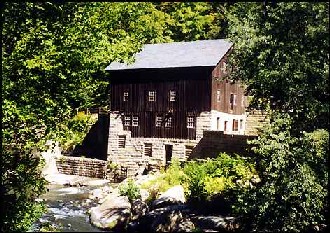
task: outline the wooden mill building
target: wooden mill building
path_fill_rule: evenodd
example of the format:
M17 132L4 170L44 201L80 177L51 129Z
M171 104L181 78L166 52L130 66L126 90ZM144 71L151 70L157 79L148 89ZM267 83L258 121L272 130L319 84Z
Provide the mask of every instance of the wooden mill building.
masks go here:
M226 134L244 134L246 117L245 110L247 102L244 93L244 87L238 82L233 82L226 78L228 73L226 63L228 54L231 50L233 44L223 39L217 40L205 40L189 42L179 42L155 44L148 44L143 47L141 52L136 54L134 63L128 64L113 62L105 69L109 72L110 86L110 120L108 146L108 160L137 169L147 163L165 165L173 156L183 160L187 158L193 149L203 137L205 131L222 131Z

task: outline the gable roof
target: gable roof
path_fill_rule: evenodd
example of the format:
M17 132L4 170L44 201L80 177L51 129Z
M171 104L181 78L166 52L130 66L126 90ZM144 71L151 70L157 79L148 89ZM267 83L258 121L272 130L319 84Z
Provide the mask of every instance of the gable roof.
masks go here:
M111 70L109 71L117 70L140 69L165 68L188 67L211 66L215 66L231 47L232 43L222 39L218 39L216 40L203 40L188 42L177 42L154 44L147 44L143 46L142 51L135 55L135 62L129 65L124 63L113 62L104 70Z

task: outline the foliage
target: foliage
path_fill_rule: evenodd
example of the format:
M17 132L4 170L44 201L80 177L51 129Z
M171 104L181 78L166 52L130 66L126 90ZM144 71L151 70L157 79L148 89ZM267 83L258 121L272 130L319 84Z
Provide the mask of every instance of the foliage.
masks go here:
M251 107L266 107L270 104L270 109L289 113L293 120L292 130L298 133L304 130L309 132L318 128L329 128L329 2L312 3L308 2L295 2L259 3L237 3L230 6L226 12L229 28L228 27L229 37L234 44L234 50L230 57L230 65L234 67L231 77L243 79L247 85L249 94L255 98L251 103Z
M227 192L234 189L250 187L254 177L254 180L257 176L254 165L238 155L234 157L222 152L216 159L207 159L204 161L190 161L185 165L184 170L186 180L189 191L188 195L191 200L203 201L210 200L213 196Z
M127 196L130 202L134 201L135 200L140 197L140 191L139 187L135 184L133 179L129 178L127 181L127 182L120 184L118 188L119 188L119 192L121 196L122 195Z
M328 206L327 198L328 176L328 171L325 165L328 163L329 143L329 133L325 130L318 130L311 133L302 132L299 137L292 136L290 132L292 125L292 118L286 114L278 114L273 123L263 133L258 139L251 142L254 151L258 160L258 167L261 177L261 182L254 188L241 193L234 208L237 214L241 215L244 228L248 230L280 232L284 231L299 232L311 230L310 228L315 225L325 223L325 217Z
M72 151L73 150L75 146L80 145L84 139L94 123L96 122L96 119L91 115L87 115L83 112L78 112L78 114L72 118L68 120L66 124L58 124L58 128L57 132L52 135L52 138L60 143L60 145L63 151L68 152Z
M167 169L154 179L148 181L141 184L141 188L148 189L152 197L152 198L156 198L159 194L166 191L170 188L177 185L183 185L185 189L185 184L182 182L184 178L184 174L181 167L180 162L177 158L172 158L171 163Z

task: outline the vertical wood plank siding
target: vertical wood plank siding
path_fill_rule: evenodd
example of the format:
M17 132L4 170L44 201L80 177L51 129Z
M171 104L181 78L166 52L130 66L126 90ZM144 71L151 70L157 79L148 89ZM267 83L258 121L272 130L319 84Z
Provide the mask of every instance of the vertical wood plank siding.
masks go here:
M243 91L237 84L231 84L225 81L217 81L215 77L222 77L219 64L217 67L200 67L178 68L154 69L140 69L120 71L111 71L110 78L110 107L111 111L120 111L124 123L125 116L138 116L138 126L123 126L127 130L131 130L133 137L177 138L190 139L196 139L196 118L201 112L213 109L234 114L240 114L242 110L240 99ZM156 127L156 116L161 116L163 120L172 117L172 127L166 127L164 120L160 127ZM231 111L229 104L230 93L237 93L237 105ZM193 128L187 128L187 119L188 115L194 117L195 124ZM156 100L152 102L148 100L148 91L156 91ZM170 91L176 91L176 101L169 101L169 95ZM216 95L217 89L221 89L221 103L216 102ZM124 92L128 92L128 101L124 101Z

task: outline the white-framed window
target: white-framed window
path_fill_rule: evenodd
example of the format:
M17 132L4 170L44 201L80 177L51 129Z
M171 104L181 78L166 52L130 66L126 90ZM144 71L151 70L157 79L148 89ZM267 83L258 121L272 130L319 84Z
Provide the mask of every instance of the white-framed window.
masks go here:
M129 96L129 92L128 91L124 91L123 94L123 101L126 102L128 101Z
M126 142L126 135L119 135L118 138L118 147L121 148L125 148Z
M148 91L148 101L153 102L157 101L156 100L156 91Z
M161 127L162 121L162 117L160 116L156 116L155 122L155 126L157 127Z
M129 116L125 116L124 119L124 126L130 126L131 124L131 117Z
M168 117L165 123L165 127L172 127L172 122L173 124L172 120L172 117Z
M219 102L220 102L221 98L221 91L219 90L217 90L216 95L216 101Z
M132 126L138 126L139 124L139 117L137 116L133 116L132 119Z
M169 93L169 101L172 102L176 101L176 91L174 90L170 90Z
M195 123L194 120L195 120L194 117L189 116L188 118L187 116L187 128L194 128Z
M243 119L240 119L240 130L243 130L244 126L243 123Z

